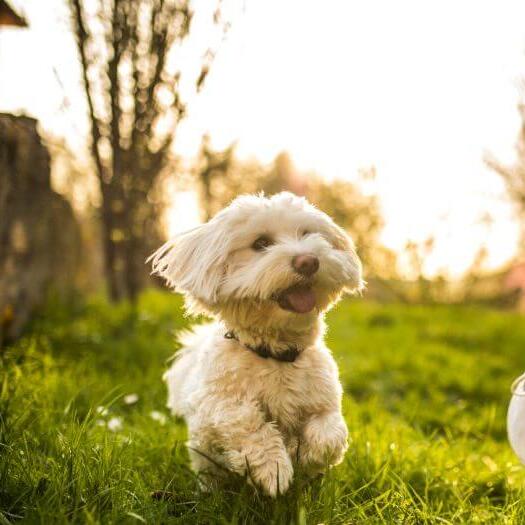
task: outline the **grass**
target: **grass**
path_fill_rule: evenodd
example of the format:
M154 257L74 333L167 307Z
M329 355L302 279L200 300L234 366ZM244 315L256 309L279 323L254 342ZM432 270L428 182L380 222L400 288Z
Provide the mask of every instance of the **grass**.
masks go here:
M173 332L185 324L179 297L152 291L143 295L135 312L125 306L111 307L97 298L81 306L52 306L34 323L25 337L0 356L0 522L53 523L262 523L329 524L358 523L525 523L525 474L506 443L505 416L511 380L525 369L525 324L520 316L466 307L380 305L361 301L346 301L330 314L328 341L338 361L345 390L344 410L352 440L345 462L314 483L298 479L289 493L273 502L235 478L222 492L200 494L195 477L188 468L183 422L166 419L164 384L159 379L174 348ZM166 491L167 499L153 499L152 491ZM126 404L125 395L138 394L136 403Z

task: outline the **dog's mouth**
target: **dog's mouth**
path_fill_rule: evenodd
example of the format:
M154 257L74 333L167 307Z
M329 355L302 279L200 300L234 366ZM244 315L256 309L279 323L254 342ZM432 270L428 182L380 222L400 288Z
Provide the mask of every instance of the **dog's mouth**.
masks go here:
M276 301L282 309L301 314L307 313L313 310L316 305L316 297L314 292L310 286L302 284L300 285L295 285L280 292L276 297Z

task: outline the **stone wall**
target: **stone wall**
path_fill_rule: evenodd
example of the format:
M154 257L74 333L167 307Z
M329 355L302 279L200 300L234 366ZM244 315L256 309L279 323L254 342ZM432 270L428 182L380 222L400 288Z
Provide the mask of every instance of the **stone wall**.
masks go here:
M23 327L37 306L43 302L49 289L53 288L64 293L72 287L81 246L79 228L69 203L51 188L49 155L38 134L36 121L28 117L0 113L0 345L19 336Z

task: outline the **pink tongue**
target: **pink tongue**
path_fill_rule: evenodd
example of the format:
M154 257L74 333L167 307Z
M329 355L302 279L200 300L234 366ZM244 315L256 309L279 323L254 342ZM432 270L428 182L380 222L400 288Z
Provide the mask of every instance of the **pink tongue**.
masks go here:
M296 288L290 290L283 295L283 301L281 302L281 306L294 312L299 313L308 313L316 306L316 298L314 292L308 288Z

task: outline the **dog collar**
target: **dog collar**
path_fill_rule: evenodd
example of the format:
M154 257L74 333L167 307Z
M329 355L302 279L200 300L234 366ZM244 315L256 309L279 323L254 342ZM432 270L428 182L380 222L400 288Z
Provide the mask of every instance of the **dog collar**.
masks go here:
M289 345L285 351L274 354L271 351L271 347L266 344L254 346L241 343L237 335L231 330L224 334L224 339L232 339L238 341L242 346L256 354L260 357L266 359L270 358L282 362L294 362L299 355L299 351L295 345Z

